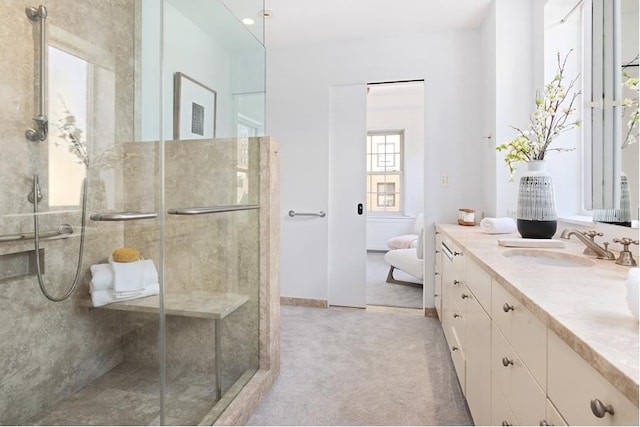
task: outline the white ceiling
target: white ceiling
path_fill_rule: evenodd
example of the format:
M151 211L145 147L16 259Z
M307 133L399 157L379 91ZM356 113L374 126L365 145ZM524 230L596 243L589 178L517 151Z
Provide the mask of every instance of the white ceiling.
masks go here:
M271 11L273 16L265 21L265 43L268 48L274 48L367 39L395 37L437 31L452 31L476 28L481 24L493 0L265 0L265 9Z

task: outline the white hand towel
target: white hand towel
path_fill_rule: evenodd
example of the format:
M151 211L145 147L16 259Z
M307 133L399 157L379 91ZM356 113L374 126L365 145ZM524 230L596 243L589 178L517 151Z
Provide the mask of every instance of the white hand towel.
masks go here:
M488 217L483 219L480 223L480 227L483 232L490 234L502 234L513 233L517 231L516 224L511 217L494 218L490 218Z
M90 268L92 275L92 279L90 283L90 291L113 289L114 285L114 275L112 265L107 263L108 264L100 264L92 265ZM148 259L139 261L143 271L144 283L145 285L158 283L158 273L154 265L152 260Z
M138 292L144 290L144 276L140 261L125 263L115 262L110 256L109 262L113 269L114 274L113 289L116 292Z
M98 290L104 290L108 289L113 288L113 270L110 264L97 264L91 266L90 269L92 275L92 279L90 283L90 289L92 292Z
M110 303L123 301L136 299L159 294L159 285L160 284L156 283L146 286L143 291L134 296L123 298L116 298L115 294L113 290L98 290L91 293L91 297L92 303L94 307L100 307Z

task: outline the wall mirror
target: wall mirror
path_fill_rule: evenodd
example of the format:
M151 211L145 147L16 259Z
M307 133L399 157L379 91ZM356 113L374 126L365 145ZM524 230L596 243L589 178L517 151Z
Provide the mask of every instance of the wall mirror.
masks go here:
M591 151L585 162L585 168L591 170L591 197L594 221L630 226L633 220L638 220L639 204L638 200L640 175L638 164L639 153L638 122L638 95L639 5L637 0L584 0L585 45L590 54L585 55L585 74L590 76L591 85L585 85L586 102L585 115L585 136L590 136Z

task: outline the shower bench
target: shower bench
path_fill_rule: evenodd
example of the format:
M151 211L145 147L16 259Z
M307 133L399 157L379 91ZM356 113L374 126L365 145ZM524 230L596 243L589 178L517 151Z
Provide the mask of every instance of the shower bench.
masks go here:
M221 320L232 313L248 301L249 297L242 294L193 290L185 290L178 292L165 292L164 297L164 313L168 315L197 318L213 319L215 330L215 357L216 395L218 399L222 396L221 389ZM154 295L146 297L108 304L95 309L104 309L148 313L155 314L159 313L160 302L159 295ZM93 308L90 299L82 301L81 305Z

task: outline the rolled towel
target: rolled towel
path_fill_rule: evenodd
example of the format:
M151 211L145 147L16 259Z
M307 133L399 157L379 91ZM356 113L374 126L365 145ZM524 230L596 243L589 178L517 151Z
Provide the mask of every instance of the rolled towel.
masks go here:
M159 294L159 284L155 283L147 286L144 290L134 296L125 297L117 298L113 290L98 290L91 293L91 297L92 303L94 307L100 307L111 303L123 301L136 299Z
M105 290L109 289L113 290L114 286L114 278L113 267L109 263L105 264L100 264L92 265L90 268L92 275L92 279L90 283L90 291L93 292L99 290ZM158 273L152 260L146 259L139 262L143 272L144 284L146 285L156 283L158 282Z
M481 230L488 234L502 234L513 233L517 231L516 225L512 218L508 217L496 218L491 218L487 217L480 222L480 226Z

